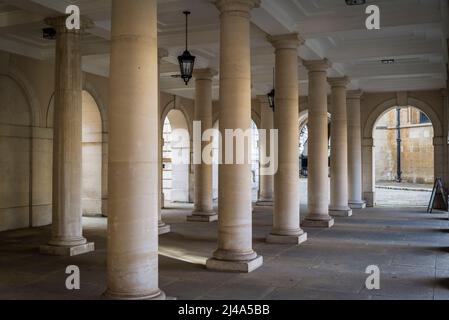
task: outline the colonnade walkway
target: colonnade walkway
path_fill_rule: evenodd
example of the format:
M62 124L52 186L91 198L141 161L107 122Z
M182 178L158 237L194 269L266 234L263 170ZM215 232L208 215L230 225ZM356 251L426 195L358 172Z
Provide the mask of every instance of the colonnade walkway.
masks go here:
M206 260L216 248L217 222L211 224L184 222L191 211L190 207L176 209L163 210L164 220L172 226L172 232L160 237L160 251L159 272L160 286L169 296L181 299L400 299L449 299L449 223L447 213L426 214L424 209L415 208L405 209L371 208L354 211L354 216L347 218L337 218L335 227L331 229L318 229L306 228L309 240L299 246L267 244L264 239L271 229L272 207L255 207L253 217L253 229L254 247L265 259L264 266L249 274L240 274L216 272L204 268ZM0 233L0 299L99 299L106 287L106 218L83 218L84 232L96 245L96 251L84 255L69 257L58 257L39 255L38 248L50 235L50 227L12 231ZM72 291L66 290L65 283L68 276L65 272L67 265L79 266L81 274L81 289ZM366 277L365 271L368 265L377 265L380 269L380 290L368 291L365 287ZM306 207L302 206L302 217L306 214Z

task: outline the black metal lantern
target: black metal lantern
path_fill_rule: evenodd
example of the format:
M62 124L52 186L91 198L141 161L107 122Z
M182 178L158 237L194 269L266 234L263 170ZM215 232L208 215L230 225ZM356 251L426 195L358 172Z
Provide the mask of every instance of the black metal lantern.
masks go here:
M187 86L189 82L192 77L194 67L195 59L196 57L190 54L188 50L188 16L192 12L188 11L184 11L183 13L186 17L186 48L182 55L178 57L178 61L180 66L181 77L184 81Z
M275 108L275 89L272 89L267 95L269 103L270 108L273 109L274 112Z
M267 95L269 103L270 108L274 111L275 109L275 75L275 69L273 69L273 88Z
M52 28L53 27L50 27L42 29L43 37L44 39L49 40L54 40L56 39L56 35L57 33L56 29Z

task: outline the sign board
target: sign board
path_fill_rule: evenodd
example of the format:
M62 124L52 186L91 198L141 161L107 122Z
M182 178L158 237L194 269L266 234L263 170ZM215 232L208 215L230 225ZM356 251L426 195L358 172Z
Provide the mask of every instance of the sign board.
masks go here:
M448 199L443 187L443 183L441 179L442 178L436 178L433 189L432 190L430 201L427 210L428 213L432 213L435 203L436 196L439 194L442 196L443 202L445 206L446 211L448 211L449 210L448 205Z

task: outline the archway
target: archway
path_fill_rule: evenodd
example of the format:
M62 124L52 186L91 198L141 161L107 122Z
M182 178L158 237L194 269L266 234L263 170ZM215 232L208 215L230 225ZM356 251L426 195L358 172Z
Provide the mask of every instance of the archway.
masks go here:
M82 211L83 215L100 215L107 216L107 169L108 153L107 138L104 141L103 136L107 137L107 114L105 106L97 93L95 92L94 87L86 83L86 88L82 93L82 152L83 156L82 161ZM53 128L54 114L54 92L48 103L45 120L46 119L46 128Z
M1 177L0 182L0 231L25 228L33 225L32 208L32 145L31 134L32 116L31 109L26 95L19 84L9 76L5 75L0 75L0 126L3 130L0 133L0 173Z
M376 186L374 149L375 147L373 133L377 122L384 113L398 106L397 99L392 98L376 106L369 114L363 124L362 130L363 134L362 139L362 177L363 197L369 207L375 206L377 202ZM415 107L425 114L430 121L433 127L433 143L434 152L433 163L434 177L444 177L444 156L445 152L444 150L447 146L443 137L443 127L441 122L441 118L431 105L423 101L408 96L406 101L406 105Z
M163 122L163 156L162 154L163 168L162 183L164 198L165 202L174 202L187 203L190 201L189 182L190 170L190 136L186 119L184 115L180 110L172 109L168 113Z
M259 136L258 127L256 123L257 119L251 119L251 151L252 161L251 165L252 197L252 201L255 202L258 200L259 187L260 175L259 177L260 167L260 159ZM213 196L214 200L218 199L218 172L219 142L219 137L218 133L219 127L219 123L217 119L214 124L213 128L214 128L216 133L213 137L213 184Z
M307 109L300 112L299 117L299 135L298 140L299 156L300 182L300 198L301 204L306 204L308 200L307 201L308 189L308 182L307 178L308 174L308 116L308 110ZM328 157L329 171L330 169L330 162L331 140L330 132L331 119L331 115L332 114L328 113Z
M405 107L395 107L387 109L378 119L373 130L374 154L374 166L376 201L377 206L425 207L428 203L434 179L434 151L433 142L434 132L432 123L428 116L418 108L409 106Z
M102 127L102 118L97 103L89 92L83 90L82 97L82 209L83 215L102 215L102 169L103 141L102 136L103 132Z

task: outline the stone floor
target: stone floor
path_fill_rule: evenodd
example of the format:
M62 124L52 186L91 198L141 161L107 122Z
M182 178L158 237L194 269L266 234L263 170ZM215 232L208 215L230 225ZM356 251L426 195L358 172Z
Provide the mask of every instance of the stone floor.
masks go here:
M300 246L265 244L264 237L270 231L271 219L271 208L256 207L254 213L254 247L265 259L263 267L250 274L239 274L212 272L205 269L204 263L216 247L216 224L186 223L185 216L190 212L190 208L164 210L164 220L171 224L173 232L160 238L160 287L170 296L180 299L449 299L449 223L447 214L426 214L422 208L396 209L379 208L356 211L353 217L337 219L334 228L327 230L307 229L309 240ZM48 227L0 233L0 299L99 299L106 286L105 262L106 218L84 218L85 234L88 239L95 242L96 252L70 258L41 256L37 247L48 239L50 232ZM81 291L69 291L65 289L65 268L69 265L77 265L81 271ZM365 287L367 265L377 265L381 271L380 290L368 291ZM304 214L307 208L302 208Z
M432 189L425 191L424 189L420 190L406 190L394 189L383 187L376 187L376 206L381 207L405 207L403 206L412 207L427 207L429 203L431 197L431 193Z

